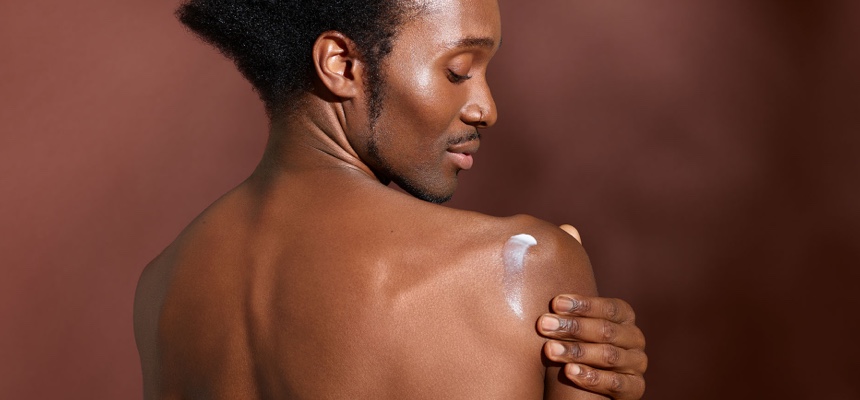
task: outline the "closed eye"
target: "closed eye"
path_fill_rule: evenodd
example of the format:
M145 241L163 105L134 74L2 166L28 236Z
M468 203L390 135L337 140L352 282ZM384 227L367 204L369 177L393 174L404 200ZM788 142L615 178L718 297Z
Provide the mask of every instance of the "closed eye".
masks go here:
M447 71L448 78L451 82L456 84L461 83L467 80L472 78L472 76L470 75L460 75L456 73L449 69Z

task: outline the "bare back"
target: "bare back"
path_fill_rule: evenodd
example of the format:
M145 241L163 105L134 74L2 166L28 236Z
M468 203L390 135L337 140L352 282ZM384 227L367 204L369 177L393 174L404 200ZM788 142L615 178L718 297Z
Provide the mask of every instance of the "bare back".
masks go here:
M314 172L285 179L283 191L247 182L214 204L197 219L143 273L136 296L135 329L144 370L146 398L244 398L322 399L483 398L531 399L544 398L546 366L541 355L542 340L535 332L534 324L554 293L573 290L592 295L594 286L588 261L579 247L556 228L529 217L495 218L425 203L377 184L345 179L342 185L319 185L329 177L327 172ZM511 278L502 250L511 235L531 234L538 243L529 249L521 277ZM510 279L522 280L522 316L510 306Z

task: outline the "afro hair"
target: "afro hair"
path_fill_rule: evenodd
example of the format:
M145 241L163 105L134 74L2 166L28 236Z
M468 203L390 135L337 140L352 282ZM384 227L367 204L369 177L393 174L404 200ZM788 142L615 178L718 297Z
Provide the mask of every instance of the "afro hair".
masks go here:
M371 118L375 119L379 112L381 76L379 68L382 60L390 52L397 29L408 7L402 7L403 0L189 0L182 4L176 12L180 21L207 42L213 45L234 62L244 77L250 81L264 103L270 118L285 110L300 93L311 89L314 75L311 53L314 42L325 31L337 31L349 37L355 44L362 60L366 64Z

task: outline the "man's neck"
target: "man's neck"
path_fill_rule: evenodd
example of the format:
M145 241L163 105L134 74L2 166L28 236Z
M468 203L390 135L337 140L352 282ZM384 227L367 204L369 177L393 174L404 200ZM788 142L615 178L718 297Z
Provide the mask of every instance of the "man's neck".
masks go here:
M312 94L307 94L300 102L301 106L287 115L275 119L271 122L269 138L263 157L253 175L265 179L295 172L316 169L345 168L359 171L369 179L379 181L375 174L361 159L350 143L347 134L350 124L344 112L344 103L326 101Z

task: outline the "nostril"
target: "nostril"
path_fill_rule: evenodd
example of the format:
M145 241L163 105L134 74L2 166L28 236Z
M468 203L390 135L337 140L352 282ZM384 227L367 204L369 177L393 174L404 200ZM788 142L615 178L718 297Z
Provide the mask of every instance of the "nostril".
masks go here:
M487 113L484 109L480 109L480 117L478 122L478 126L481 127L486 127L488 126L488 122L486 121Z
M461 116L461 120L467 124L479 128L489 127L493 121L493 115L490 110L477 104L472 103L463 110Z

